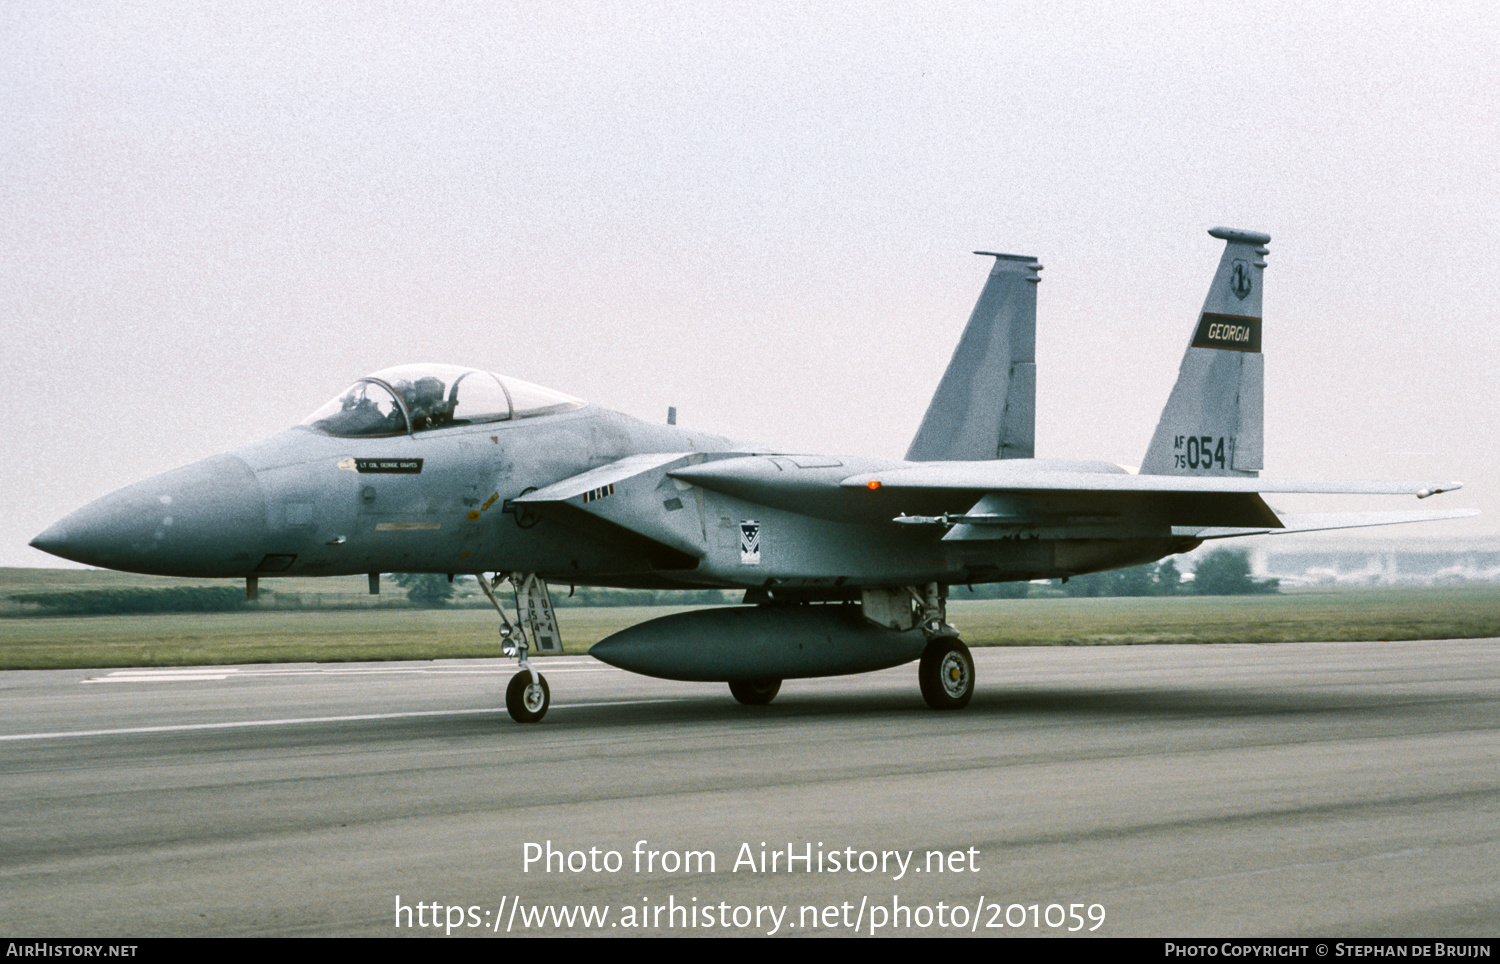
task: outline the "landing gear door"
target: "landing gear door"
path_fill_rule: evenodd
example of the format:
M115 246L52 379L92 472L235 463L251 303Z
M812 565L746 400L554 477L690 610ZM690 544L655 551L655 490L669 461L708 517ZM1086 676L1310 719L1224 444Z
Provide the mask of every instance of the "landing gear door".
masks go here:
M517 613L520 623L528 630L537 652L544 655L559 655L563 652L560 633L546 583L534 574L527 574L516 583Z

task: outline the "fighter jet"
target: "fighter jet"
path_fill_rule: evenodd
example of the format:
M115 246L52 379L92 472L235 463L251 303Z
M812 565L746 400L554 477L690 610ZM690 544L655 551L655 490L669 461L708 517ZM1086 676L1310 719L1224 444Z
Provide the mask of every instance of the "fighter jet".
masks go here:
M375 592L382 572L474 574L499 616L502 649L520 662L505 699L517 722L539 722L551 703L549 685L530 659L563 651L547 585L744 590L744 603L668 615L625 629L594 645L593 656L626 670L667 679L724 682L742 704L769 704L785 679L859 673L918 661L919 690L933 709L961 709L974 691L974 663L946 611L949 586L1075 576L1147 563L1219 538L1456 518L1472 510L1294 514L1274 512L1262 496L1286 492L1428 496L1460 487L1444 481L1315 481L1262 478L1262 284L1269 235L1215 227L1225 247L1165 408L1137 472L1106 462L1034 458L1036 292L1042 266L1032 257L994 253L987 282L904 461L820 455L741 443L668 424L648 423L518 379L477 369L430 364L394 367L363 377L300 424L274 436L123 488L68 515L30 543L39 549L88 565L152 574L243 579L252 598L262 576L367 574ZM498 593L507 580L514 591L514 616Z

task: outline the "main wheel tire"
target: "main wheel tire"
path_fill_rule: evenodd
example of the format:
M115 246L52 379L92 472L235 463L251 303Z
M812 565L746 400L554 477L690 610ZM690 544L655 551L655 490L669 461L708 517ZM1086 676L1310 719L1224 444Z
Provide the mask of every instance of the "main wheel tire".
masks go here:
M512 678L507 688L506 703L509 714L517 723L532 723L540 721L546 713L550 705L550 690L544 677L538 673L533 684L533 673L523 670Z
M919 681L922 694L929 707L938 710L950 710L959 709L967 705L973 695L975 674L973 660L967 647L957 637L939 637L928 643L919 664Z
M733 696L741 704L753 706L770 704L778 693L782 681L778 679L767 679L765 680L742 680L730 681L728 685Z

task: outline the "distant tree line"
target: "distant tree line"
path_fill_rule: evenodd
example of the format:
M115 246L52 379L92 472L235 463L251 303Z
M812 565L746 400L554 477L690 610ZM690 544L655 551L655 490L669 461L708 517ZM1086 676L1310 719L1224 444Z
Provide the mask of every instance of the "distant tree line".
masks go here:
M1158 563L1105 572L1075 576L1058 583L1064 595L1071 597L1133 597L1178 595L1183 592L1182 576L1174 560L1169 559Z
M708 589L692 590L614 589L582 586L573 588L571 597L567 587L551 586L551 596L554 606L558 608L573 606L656 606L660 605L683 606L738 604L743 600L745 591Z
M139 587L13 593L8 597L12 602L37 605L52 615L101 615L145 613L220 612L245 608L246 600L243 586L230 586L145 588Z
M622 589L593 587L569 587L553 584L548 587L554 608L587 607L738 604L743 597L743 591L717 590L713 589L689 590ZM475 586L469 577L459 577L451 583L445 574L420 573L392 574L393 581L406 590L408 600L417 608L441 608L460 601L455 583L468 587ZM473 597L471 590L463 601L463 605L480 605Z
M454 585L445 574L421 573L399 573L393 575L393 580L406 591L408 599L417 608L443 608L455 597Z
M1074 577L1061 584L1063 594L1073 597L1126 597L1192 595L1208 596L1264 594L1279 592L1279 579L1256 580L1251 575L1248 554L1240 549L1216 549L1198 561L1192 581L1185 581L1174 560L1168 559L1158 563Z
M1080 598L1095 597L1131 597L1193 595L1242 595L1275 593L1279 591L1279 579L1256 580L1251 576L1248 555L1243 549L1217 549L1200 560L1191 580L1185 580L1174 559L1151 564L1054 580L1050 589L1044 588L1040 594ZM1026 598L1034 594L1032 585L1024 581L968 587L954 587L950 594L957 599L997 599Z
M1184 581L1174 560L1054 581L1053 593L1076 597L1266 594L1280 591L1277 579L1256 580L1251 576L1248 555L1242 550L1218 549L1199 561L1193 581ZM7 598L14 603L38 606L50 615L98 615L150 613L223 612L247 608L244 590L240 585L145 588L141 587L68 590L13 593ZM551 596L555 607L646 606L672 605L687 606L738 604L744 596L740 590L666 590L575 587L570 592L553 585ZM442 608L457 600L455 585L443 574L393 574L393 580L405 590L412 605L421 608ZM1029 596L1033 587L1024 581L951 588L954 599L1015 599ZM471 591L464 605L477 605Z
M1277 593L1280 585L1277 579L1256 580L1251 576L1248 554L1240 549L1216 549L1199 561L1192 580L1185 580L1173 558L1158 563L1055 580L1053 591L1069 597L1134 597L1188 595L1237 595ZM565 593L559 585L551 588L554 607L642 606L739 604L743 594L737 590L665 590L577 587ZM397 574L394 581L406 588L413 605L429 609L446 605L454 596L454 587L443 574ZM949 592L953 599L1018 599L1030 597L1032 588L1029 582L1005 582L968 587L954 586Z
M1218 549L1208 554L1198 564L1192 586L1196 595L1226 595L1271 594L1279 592L1279 579L1272 578L1256 580L1251 577L1248 555L1244 550L1230 549Z

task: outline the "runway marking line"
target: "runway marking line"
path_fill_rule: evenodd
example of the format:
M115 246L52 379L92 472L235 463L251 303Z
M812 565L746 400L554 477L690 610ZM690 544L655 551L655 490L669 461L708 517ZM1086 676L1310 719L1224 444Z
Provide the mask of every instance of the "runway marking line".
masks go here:
M0 742L10 742L66 738L145 734L207 730L299 725L303 724L352 722L394 719L488 714L503 715L505 711L500 707L461 710L421 711L265 720L235 721L212 723L165 725L79 731L0 735ZM691 697L578 703L552 706L551 712L582 708L687 702Z
M233 667L217 668L199 667L191 668L135 669L117 670L104 676L88 677L78 682L85 684L144 682L171 682L216 681L265 677L402 675L506 675L515 671L513 665L477 668L461 667L341 667L248 669ZM612 667L583 660L543 664L538 668L557 673L596 672L620 672Z

